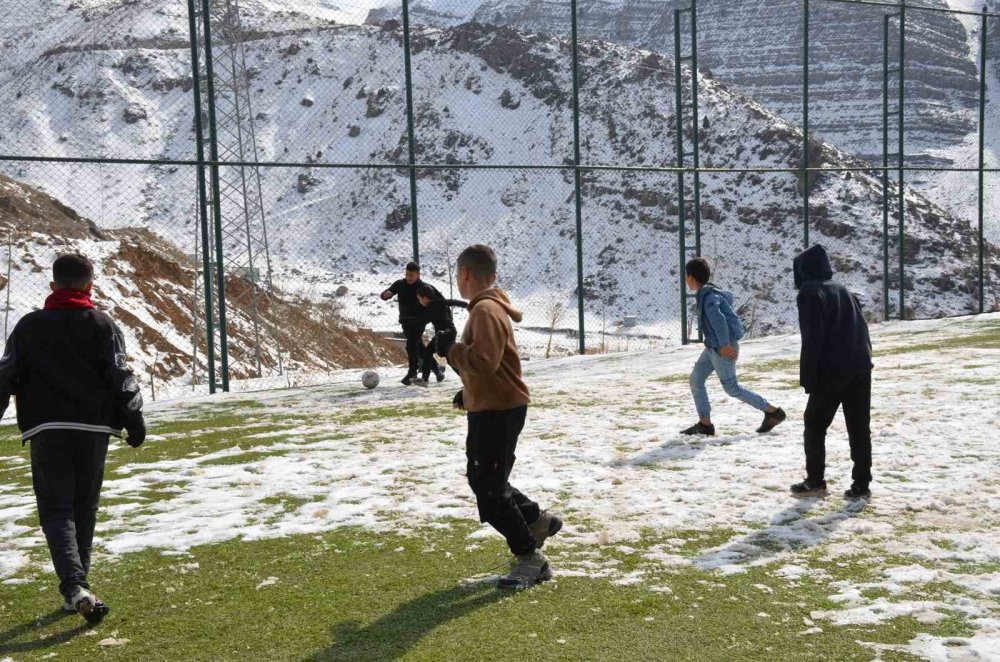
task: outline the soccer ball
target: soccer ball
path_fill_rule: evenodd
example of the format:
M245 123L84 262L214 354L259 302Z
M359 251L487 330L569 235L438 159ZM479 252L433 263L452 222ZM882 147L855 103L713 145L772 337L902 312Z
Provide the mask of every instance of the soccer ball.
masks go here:
M370 390L376 388L380 381L380 375L374 370L367 370L362 375L361 380L363 385Z

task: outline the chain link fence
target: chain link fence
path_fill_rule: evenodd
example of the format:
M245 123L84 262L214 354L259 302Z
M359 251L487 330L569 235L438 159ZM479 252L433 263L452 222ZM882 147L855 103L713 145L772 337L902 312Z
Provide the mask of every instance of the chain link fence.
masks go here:
M996 95L1000 82L1000 5L987 2L978 13L948 9L941 1L787 0L772 3L668 0L638 13L625 4L611 22L604 8L559 1L534 12L512 5L428 1L408 3L298 3L294 9L261 0L2 1L0 88L0 238L7 261L0 270L5 332L44 301L52 258L71 249L86 253L98 265L97 299L123 326L145 388L155 396L300 385L356 377L357 368L403 363L395 305L377 298L413 258L422 262L424 279L454 298L456 254L472 242L492 245L501 259L500 283L526 313L518 335L526 358L645 349L698 340L697 317L683 287L683 263L697 253L713 262L715 283L732 290L751 337L795 330L791 260L806 245L818 242L829 248L838 278L860 295L871 322L1000 311L1000 173Z

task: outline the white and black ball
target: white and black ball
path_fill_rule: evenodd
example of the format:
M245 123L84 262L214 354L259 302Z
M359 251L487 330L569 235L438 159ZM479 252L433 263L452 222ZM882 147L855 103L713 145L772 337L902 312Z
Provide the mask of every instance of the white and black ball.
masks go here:
M379 385L380 377L378 373L374 370L366 370L361 377L361 381L365 388L370 389L368 390L374 389Z

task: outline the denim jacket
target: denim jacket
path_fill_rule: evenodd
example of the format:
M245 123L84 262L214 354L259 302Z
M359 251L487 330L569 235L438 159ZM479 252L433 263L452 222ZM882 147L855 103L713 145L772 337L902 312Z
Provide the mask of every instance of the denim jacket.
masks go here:
M745 334L745 330L741 321L733 307L734 298L732 293L721 289L708 282L698 291L697 300L699 315L699 324L702 331L706 347L713 349L718 349L739 341Z

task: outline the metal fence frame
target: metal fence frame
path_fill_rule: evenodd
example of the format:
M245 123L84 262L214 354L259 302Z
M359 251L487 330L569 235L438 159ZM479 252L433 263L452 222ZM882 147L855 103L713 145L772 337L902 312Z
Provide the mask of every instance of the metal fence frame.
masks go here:
M684 286L683 264L689 257L701 254L699 178L704 173L784 173L798 175L802 182L802 247L810 246L810 177L815 173L846 172L879 172L883 189L883 318L889 319L889 176L894 173L898 182L899 319L905 319L904 254L905 220L904 185L907 172L963 172L978 173L978 311L985 312L985 262L984 217L985 173L1000 173L1000 169L985 167L985 136L987 80L987 21L1000 19L1000 14L908 5L906 0L802 0L803 47L802 52L802 156L799 168L702 168L698 156L698 105L697 0L690 0L690 7L676 10L674 32L676 87L677 154L673 166L601 166L581 162L579 48L577 0L570 0L571 29L573 152L572 165L420 163L416 161L410 33L409 0L401 0L408 156L406 164L370 163L276 162L220 160L217 147L213 76L211 20L204 21L204 30L198 31L197 17L208 16L213 0L187 0L192 71L196 152L193 159L145 159L0 155L0 161L31 162L194 166L198 172L197 203L204 275L208 375L209 392L229 391L229 375L224 266L219 196L219 167L311 168L316 169L407 169L409 177L409 200L413 259L420 261L417 172L429 170L547 170L573 173L579 338L579 353L586 353L582 181L584 173L606 171L672 174L678 178L678 221L680 230L681 344L691 343L686 320L690 298ZM810 160L810 1L883 8L883 91L882 164L863 167L813 167ZM977 168L944 168L905 165L905 100L906 16L908 11L926 11L978 17L982 20L979 71L979 158ZM691 114L694 136L692 152L685 152L681 73L686 62L691 73ZM889 42L892 21L899 22L898 68L890 67ZM891 112L889 101L889 78L898 74L899 107ZM682 55L682 16L690 16L690 55ZM684 191L685 176L694 178L693 214L689 217ZM897 152L889 152L889 119L895 114L898 124ZM687 231L693 231L693 245L688 245Z

